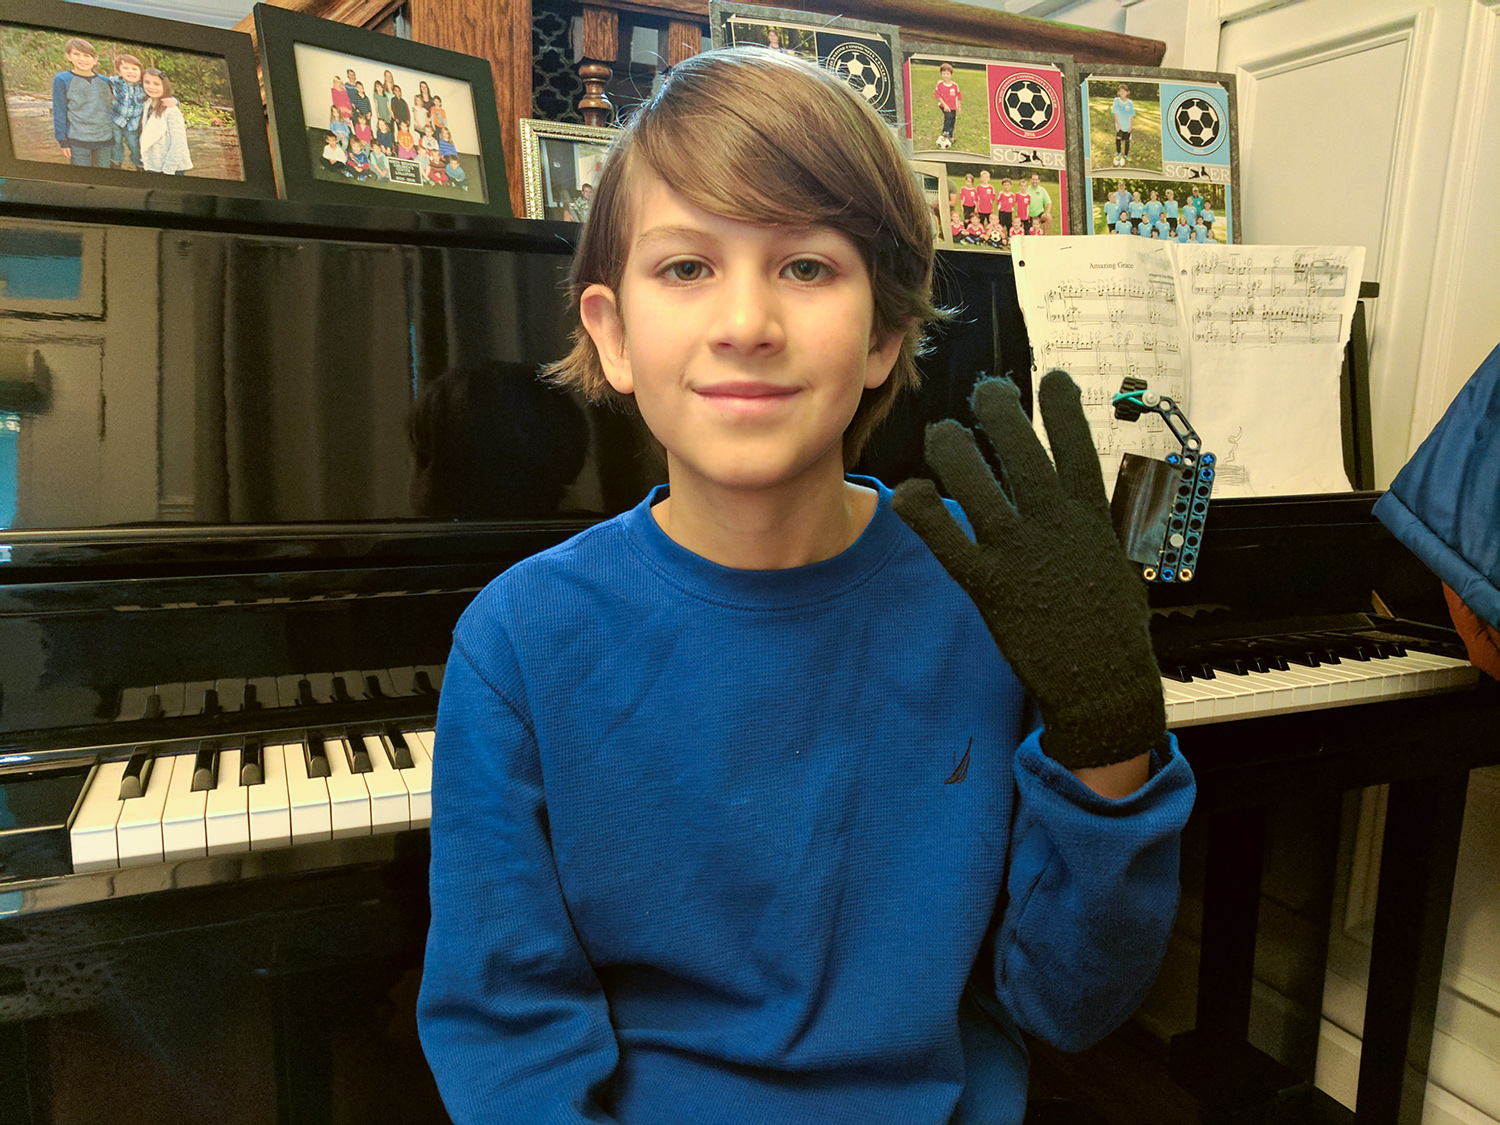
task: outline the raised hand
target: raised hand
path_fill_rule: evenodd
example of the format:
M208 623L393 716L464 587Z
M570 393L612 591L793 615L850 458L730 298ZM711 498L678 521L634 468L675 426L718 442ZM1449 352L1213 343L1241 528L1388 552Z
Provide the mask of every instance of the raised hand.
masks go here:
M976 604L999 648L1038 705L1045 727L1041 746L1067 769L1109 765L1143 754L1163 737L1166 727L1161 682L1150 641L1146 595L1138 570L1129 563L1113 533L1098 460L1074 382L1059 370L1042 379L1038 399L1055 462L1055 469L1020 407L1018 390L1009 380L987 379L975 388L971 402L1016 502L1008 500L967 429L951 419L927 427L926 459L972 523L976 538L971 541L948 511L931 480L908 480L896 488L894 506Z

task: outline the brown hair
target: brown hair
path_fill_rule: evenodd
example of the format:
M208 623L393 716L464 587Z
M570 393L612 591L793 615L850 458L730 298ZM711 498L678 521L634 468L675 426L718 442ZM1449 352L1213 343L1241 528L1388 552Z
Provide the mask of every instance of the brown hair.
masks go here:
M115 56L113 62L117 69L122 65L128 64L136 66L137 68L144 69L144 65L134 54L123 53Z
M98 52L89 42L81 38L74 37L68 39L65 43L63 50L64 55L77 51L98 58Z
M879 387L866 390L844 435L844 461L852 466L877 423L888 413L897 394L919 382L914 359L922 351L924 322L948 317L932 306L931 291L934 250L929 207L887 125L846 83L804 60L753 46L703 52L674 67L657 93L632 118L611 145L572 264L569 293L574 307L591 283L618 291L627 259L633 216L631 184L643 172L655 175L688 202L712 214L765 225L825 225L850 239L859 249L870 277L874 300L874 332L880 339L899 332L905 337L890 377ZM574 329L571 354L546 368L546 375L560 385L577 388L591 399L621 405L632 401L609 387L591 337L581 325Z
M142 83L146 76L154 76L160 80L162 87L162 92L159 98L152 98L149 113L162 117L165 111L161 103L168 97L172 96L172 87L168 78L157 68L152 67L145 70L142 77Z

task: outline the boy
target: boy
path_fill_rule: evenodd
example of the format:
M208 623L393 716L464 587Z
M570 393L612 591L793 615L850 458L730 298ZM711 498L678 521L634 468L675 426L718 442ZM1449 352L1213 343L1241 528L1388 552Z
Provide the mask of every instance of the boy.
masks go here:
M1163 216L1169 225L1170 233L1175 234L1179 216L1178 211L1179 206L1172 189L1166 189L1163 212Z
M991 181L991 174L987 168L981 171L976 194L976 213L982 227L988 225L992 220L995 208L997 192Z
M965 173L963 184L958 194L959 203L962 209L962 217L963 221L966 225L974 216L978 198L978 193L972 173Z
M1112 105L1112 111L1116 126L1115 140L1116 152L1113 162L1113 166L1124 167L1128 162L1130 151L1130 142L1133 125L1133 118L1137 112L1131 100L1128 86L1121 84L1117 90L1117 95Z
M347 155L338 136L330 131L325 137L325 146L322 152L321 157L325 171L347 176L349 172L347 162Z
M63 54L70 67L54 76L51 95L55 138L65 160L76 166L108 168L115 143L113 112L114 92L109 79L96 73L98 54L90 43L80 38L70 38L65 42Z
M140 60L131 54L119 54L114 60L116 75L110 80L113 99L112 119L114 142L111 158L111 167L121 168L128 153L136 170L142 170L140 132L143 111L149 99L141 85L144 68Z
M929 431L929 454L981 532L973 544L929 484L903 484L899 503L880 482L844 473L899 391L914 384L934 262L925 200L881 118L841 81L809 63L757 47L705 52L678 65L611 147L574 260L570 291L582 321L555 381L636 409L665 453L668 480L633 510L511 568L476 598L459 624L439 706L431 838L432 919L418 1013L424 1048L454 1122L878 1122L1016 1125L1025 1111L1024 1027L1075 1050L1125 1017L1149 986L1170 927L1192 778L1166 731L1140 579L1115 543L1086 423L1067 377L1045 379L1039 395L1064 475L1093 473L1082 503L1067 498L1010 389L986 382L974 402L1026 508L1024 544L1010 544L997 484L966 472L980 454L956 422ZM1044 523L1074 537L1069 546L1032 527L1033 490L1059 493ZM1027 679L1046 727L1034 730L1017 676ZM964 575L985 610L949 574Z
M1012 187L1012 180L1008 177L1003 177L1001 184L1001 189L996 198L997 223L1007 232L1013 224L1014 218L1016 194Z
M468 191L467 176L458 156L455 152L447 157L447 176L450 184L463 190Z
M943 116L943 124L937 142L939 148L951 147L953 142L956 117L961 110L962 97L960 88L953 80L954 70L951 63L944 62L939 65L939 79L935 86L935 98Z
M364 180L370 177L370 156L364 151L363 142L355 136L350 142L346 157L346 165L349 175L358 180Z
M356 80L353 87L353 91L350 95L351 107L356 121L362 116L369 117L372 113L372 101L366 93L362 82Z

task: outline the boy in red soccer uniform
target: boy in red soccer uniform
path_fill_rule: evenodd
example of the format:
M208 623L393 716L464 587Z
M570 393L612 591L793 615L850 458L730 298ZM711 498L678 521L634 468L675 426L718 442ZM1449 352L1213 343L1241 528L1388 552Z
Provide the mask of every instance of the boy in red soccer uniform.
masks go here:
M1031 233L1030 198L1028 191L1023 190L1015 193L1015 221L1021 226L1023 233Z
M977 199L976 208L978 216L982 225L987 226L993 218L997 193L990 179L990 174L987 169L980 172L980 181L977 188Z
M977 189L975 185L973 174L965 174L963 185L958 194L958 198L962 211L964 224L968 222L974 214L978 197Z
M939 107L943 115L943 126L937 142L939 147L951 147L957 115L961 110L962 95L959 87L953 80L953 65L945 62L939 65L940 78L935 87L934 94Z
M1015 201L1016 195L1012 188L1012 181L1008 176L1001 180L1001 189L997 196L996 203L998 224L1003 231L1009 231L1014 218Z

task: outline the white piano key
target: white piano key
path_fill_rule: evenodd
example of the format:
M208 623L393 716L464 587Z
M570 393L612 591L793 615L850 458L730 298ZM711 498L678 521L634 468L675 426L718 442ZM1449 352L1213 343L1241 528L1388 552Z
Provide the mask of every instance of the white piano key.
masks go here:
M441 664L419 665L414 670L419 673L425 672L432 687L440 691L445 671L445 665Z
M354 836L370 835L372 830L370 795L362 774L353 773L350 766L346 740L339 738L328 738L326 742L329 776L326 780L332 813L332 835L335 839Z
M294 707L298 705L300 675L292 674L279 676L275 680L277 705L281 707Z
M249 850L250 841L247 791L239 781L241 752L239 748L221 749L216 787L207 794L205 817L208 855L241 853Z
M1213 696L1197 680L1186 683L1163 677L1164 698L1168 705L1168 726L1191 724L1213 719Z
M291 833L293 845L330 839L332 826L329 795L325 778L308 776L304 749L301 743L278 744L283 752L291 816Z
M69 825L70 845L74 873L116 868L119 864L115 827L120 810L119 789L127 764L124 760L99 763L91 774Z
M205 713L204 708L206 693L212 690L217 694L216 681L189 681L184 686L184 713L188 715L200 715Z
M416 669L411 667L396 667L388 670L388 676L393 686L394 696L408 696L417 694L415 675Z
M164 848L162 820L174 766L172 756L153 758L146 766L145 784L141 796L123 800L116 826L117 846L121 867L164 862Z
M409 789L411 802L411 824L413 828L429 826L431 818L432 756L434 732L430 730L404 731L406 743L411 751L413 766L412 770L401 771Z
M279 699L279 687L277 679L273 677L255 677L249 679L247 686L255 688L257 705L263 709L275 708L281 705Z
M167 861L207 857L206 814L207 791L191 791L196 756L190 753L173 756L173 768L162 819L163 858Z
M363 775L370 797L372 831L376 833L404 830L411 827L410 794L400 775L403 771L395 770L385 738L368 734L361 739L372 766L371 772Z
M307 674L306 678L309 682L314 699L320 703L328 703L333 701L333 674L325 672L314 672Z
M290 846L291 842L291 809L287 781L287 769L284 746L277 744L262 747L263 779L260 784L246 786L250 835L249 846L254 852Z

